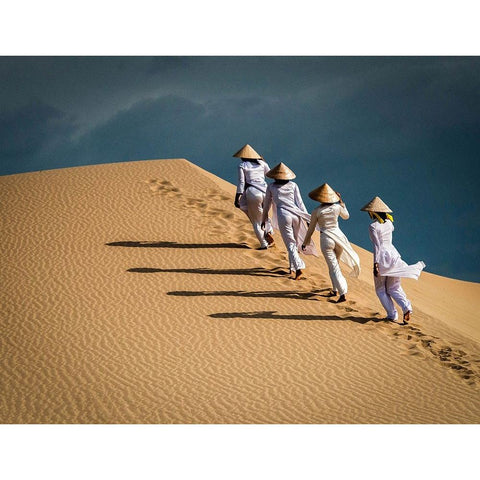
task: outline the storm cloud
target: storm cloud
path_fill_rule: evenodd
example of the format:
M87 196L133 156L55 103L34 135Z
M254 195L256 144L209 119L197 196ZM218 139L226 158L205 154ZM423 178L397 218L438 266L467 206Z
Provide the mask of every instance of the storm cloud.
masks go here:
M158 158L183 157L235 184L237 166L231 154L248 142L273 166L282 160L294 170L308 208L314 208L306 193L326 181L344 194L352 218L341 227L353 242L370 249L367 231L368 219L357 210L375 195L379 195L395 210L395 240L408 263L423 259L429 271L448 276L479 281L479 215L475 206L479 183L478 157L480 142L480 60L474 57L37 57L5 57L0 60L0 77L6 86L0 93L0 174L5 174L68 166Z

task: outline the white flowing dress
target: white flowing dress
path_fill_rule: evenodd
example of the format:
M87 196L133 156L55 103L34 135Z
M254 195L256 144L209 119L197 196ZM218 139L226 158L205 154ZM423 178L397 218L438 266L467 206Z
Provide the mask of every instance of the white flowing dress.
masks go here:
M360 273L360 260L357 253L353 249L347 238L338 225L338 216L346 220L349 218L349 213L345 205L336 204L321 205L312 212L312 222L316 220L320 233L320 241L321 249L329 269L329 275L332 282L332 288L341 295L346 294L348 289L347 283L340 268L339 260L351 267L350 276L358 277ZM313 232L312 224L307 235L307 240Z
M392 320L396 320L398 316L393 300L400 306L403 312L412 311L412 306L400 284L401 278L412 278L417 280L426 263L422 261L409 265L401 259L401 255L394 246L392 242L392 234L394 230L393 224L389 219L382 223L375 221L369 227L369 235L374 247L374 262L378 264L379 275L374 278L376 293L387 313L387 317Z
M263 212L263 206L267 185L265 179L265 175L270 169L267 163L262 160L258 160L258 163L246 161L239 162L238 171L238 181L236 193L242 195L239 202L241 210L245 212L252 224L256 236L260 243L260 247L266 247L268 244L264 237L264 233L261 228ZM273 231L269 221L266 228L267 233Z
M305 222L310 222L310 216L304 204L297 184L291 181L284 184L273 183L268 185L265 197L263 219L264 221L273 202L273 210L272 221L273 227L279 229L286 247L288 251L290 270L294 271L305 268L305 264L299 255L299 250L304 240L307 230ZM303 253L319 256L313 242L310 242L306 249Z

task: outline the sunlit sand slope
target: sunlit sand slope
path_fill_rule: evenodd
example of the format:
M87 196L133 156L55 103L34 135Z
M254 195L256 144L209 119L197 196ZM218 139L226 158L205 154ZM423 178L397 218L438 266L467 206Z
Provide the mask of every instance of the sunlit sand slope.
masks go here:
M372 287L370 252L355 247L364 263L361 278L349 280L348 302L337 305L324 296L330 284L324 258L306 257L305 279L296 282L286 277L287 257L278 232L276 247L260 252L247 217L232 205L235 187L183 159L97 165L0 177L2 232L0 375L0 421L4 423L478 423L480 418L479 284L455 281L424 272L418 282L403 282L415 308L411 325L403 326L383 321L383 313Z

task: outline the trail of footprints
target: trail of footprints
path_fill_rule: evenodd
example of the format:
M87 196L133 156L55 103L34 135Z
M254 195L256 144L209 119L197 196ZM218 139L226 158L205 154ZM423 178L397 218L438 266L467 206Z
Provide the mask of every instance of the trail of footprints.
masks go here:
M167 180L150 179L145 182L149 185L150 190L155 194L159 194L168 196L173 197L171 196L181 197L182 195L177 187L173 186L173 184Z
M459 348L452 347L442 343L438 337L425 335L418 327L411 325L401 326L386 322L381 322L381 313L372 311L367 314L379 320L368 321L372 328L383 328L392 339L402 342L406 349L406 354L423 358L430 356L446 367L455 372L470 385L480 387L480 357L470 355ZM227 209L220 206L231 197L212 189L208 189L204 199L186 196L168 180L151 179L146 181L152 193L180 199L189 207L202 213L202 217L208 222L212 236L218 239L220 234L224 240L242 243L252 240L250 232L246 232L245 227L237 222L229 223L227 228L224 222L233 218L232 207L229 203ZM321 292L330 287L324 276L316 274L300 279L302 290L307 290L318 294L311 300L329 302L327 298L321 296ZM275 259L270 257L268 263L264 263L264 253L251 250L245 253L258 261L262 258L262 266L266 268L276 268L280 259L284 265L288 265L288 258L286 254L278 252ZM338 305L338 309L351 314L359 311L354 308L356 302L349 300L343 304ZM278 278L291 285L291 280L286 276Z
M205 199L186 196L182 193L180 189L167 180L153 179L149 179L144 183L147 183L152 193L156 195L161 195L169 197L175 197L178 199L183 199L184 204L191 208L202 212L209 216L214 215L226 220L233 218L233 214L231 211L211 205L211 202L205 200ZM206 198L209 200L215 200L214 204L218 206L218 201L230 200L230 198L223 194L219 194L215 189L208 189L206 192Z
M425 355L431 356L438 361L445 367L450 369L455 372L470 385L475 386L480 386L480 356L472 355L466 353L458 347L454 347L447 345L437 337L424 334L421 329L412 325L408 325L396 330L391 334L395 340L402 341L407 350L407 354L426 358Z
M183 194L181 190L166 179L158 179L155 178L145 181L154 195L161 195L174 198L182 202L182 206L186 205L190 209L201 214L198 219L203 226L207 226L211 237L215 239L222 238L223 241L227 241L240 243L246 243L251 237L245 233L243 228L236 222L232 222L226 223L234 218L233 207L233 199L213 188L207 189L203 198L188 196ZM224 203L229 200L228 204Z
M153 193L174 197L181 198L187 206L202 213L209 225L212 236L218 239L220 233L223 239L234 242L245 243L252 240L252 234L250 230L246 231L245 226L236 222L225 225L225 220L231 220L234 216L230 202L226 208L220 208L224 202L233 200L228 196L212 188L208 189L204 198L198 198L186 196L168 180L151 179L146 182ZM320 294L314 298L318 301L325 301L320 292L330 287L324 276L315 274L300 279L300 286L311 292ZM270 258L265 264L264 252L258 252L254 249L244 253L261 262L260 266L273 269L278 267L280 259L282 264L288 265L288 255L284 252L275 251L275 246L270 250L278 254L274 258ZM338 309L348 313L353 313L359 311L354 308L355 302L349 300L345 304L339 305ZM283 277L279 276L279 280L291 286L291 279L287 276ZM379 312L371 312L371 316L378 316Z

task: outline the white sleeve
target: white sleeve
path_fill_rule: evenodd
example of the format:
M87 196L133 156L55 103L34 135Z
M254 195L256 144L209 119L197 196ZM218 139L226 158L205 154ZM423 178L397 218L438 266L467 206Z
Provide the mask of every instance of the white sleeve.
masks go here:
M262 160L264 168L264 174L266 175L270 169L269 165L263 160Z
M369 227L369 235L371 240L374 247L374 262L378 264L378 252L380 244L379 240L375 226L375 223L372 223Z
M238 180L237 189L236 193L242 194L244 193L245 185L245 174L244 170L240 164L238 167Z
M303 202L303 200L301 196L299 188L297 184L295 184L294 197L295 204L296 204L299 209L307 213L309 213L308 212Z
M262 220L263 224L267 220L272 201L272 194L270 186L268 186L266 190L266 192L263 205L263 215Z
M346 205L342 206L343 205L338 204L340 208L339 211L339 215L340 215L342 219L346 220L349 219L349 213L346 207Z
M304 240L304 245L308 245L314 232L317 225L318 220L317 215L317 209L316 209L312 212L311 217L310 225L308 228L307 233Z

